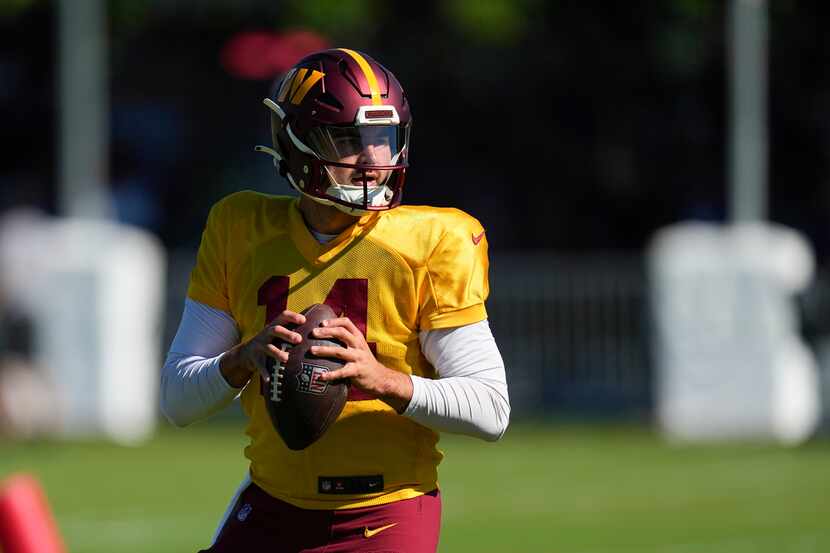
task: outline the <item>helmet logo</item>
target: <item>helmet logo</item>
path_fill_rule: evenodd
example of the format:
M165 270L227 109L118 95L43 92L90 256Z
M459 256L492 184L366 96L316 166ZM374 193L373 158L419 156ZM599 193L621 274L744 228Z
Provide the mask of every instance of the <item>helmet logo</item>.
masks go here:
M277 98L278 102L283 102L287 99L290 99L291 104L299 105L310 90L325 74L316 70L305 68L294 68L285 77L280 87Z

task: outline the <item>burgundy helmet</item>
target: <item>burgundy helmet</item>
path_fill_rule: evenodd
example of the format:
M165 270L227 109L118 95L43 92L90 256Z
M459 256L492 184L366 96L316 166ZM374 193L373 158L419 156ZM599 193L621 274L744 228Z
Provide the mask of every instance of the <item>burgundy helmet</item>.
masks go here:
M367 55L349 49L331 49L312 54L304 58L285 74L276 87L273 96L262 101L271 111L272 148L257 145L257 150L272 155L277 168L299 192L323 204L332 205L349 214L357 215L394 208L400 204L408 160L408 148L411 120L408 101L400 84L392 73Z

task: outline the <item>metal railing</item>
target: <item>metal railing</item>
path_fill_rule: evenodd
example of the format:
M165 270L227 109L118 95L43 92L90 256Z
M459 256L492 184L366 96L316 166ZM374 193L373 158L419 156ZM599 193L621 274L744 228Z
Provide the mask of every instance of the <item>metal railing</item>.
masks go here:
M490 273L491 295L487 305L490 323L506 363L513 407L516 414L552 411L563 411L581 414L607 414L634 413L651 408L651 371L648 335L647 286L643 255L638 253L598 253L571 255L549 252L492 252Z

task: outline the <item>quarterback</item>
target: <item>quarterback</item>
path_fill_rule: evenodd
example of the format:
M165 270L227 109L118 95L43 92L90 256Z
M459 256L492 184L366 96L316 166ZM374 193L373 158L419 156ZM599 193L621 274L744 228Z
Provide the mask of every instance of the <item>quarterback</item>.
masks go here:
M291 69L264 103L271 113L272 147L258 146L299 193L298 199L244 191L223 198L210 211L190 282L181 323L162 370L161 409L174 425L183 426L210 416L239 396L247 419L249 470L218 528L208 552L435 552L439 539L441 500L436 470L443 454L437 449L438 431L457 432L495 442L506 432L510 410L504 364L487 322L488 268L486 233L479 222L460 210L400 205L408 163L411 116L407 97L393 74L369 56L349 49L332 49L309 55ZM338 316L313 331L342 345L315 346L312 354L342 360L342 368L323 374L322 380L349 380L349 396L341 415L319 440L301 451L290 450L276 433L259 390L267 357L286 363L289 354L271 344L274 339L297 344L301 337L289 328L305 321L300 312L315 303L327 303Z

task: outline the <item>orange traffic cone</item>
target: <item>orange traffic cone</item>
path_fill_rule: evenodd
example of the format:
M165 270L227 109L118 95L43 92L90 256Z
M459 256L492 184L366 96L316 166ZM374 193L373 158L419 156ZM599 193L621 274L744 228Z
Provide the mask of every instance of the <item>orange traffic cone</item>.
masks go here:
M5 553L65 553L66 549L61 538L44 494L38 482L33 476L25 474L16 474L0 484L0 552Z

